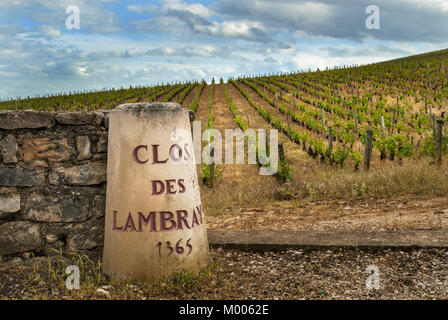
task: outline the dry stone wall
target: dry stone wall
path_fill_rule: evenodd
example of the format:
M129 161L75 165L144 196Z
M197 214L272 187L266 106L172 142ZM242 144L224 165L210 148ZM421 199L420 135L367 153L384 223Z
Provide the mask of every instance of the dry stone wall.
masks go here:
M89 251L102 248L103 241L106 182L108 119L108 112L68 112L0 111L0 257L5 258L20 255L50 255L56 253L54 249L66 251Z
M102 251L104 232L104 223L106 192L107 155L109 111L87 112L48 112L26 111L0 111L0 258L4 260L15 256L44 255L52 255L58 252L71 252L98 253ZM190 111L190 121L194 121L194 113Z

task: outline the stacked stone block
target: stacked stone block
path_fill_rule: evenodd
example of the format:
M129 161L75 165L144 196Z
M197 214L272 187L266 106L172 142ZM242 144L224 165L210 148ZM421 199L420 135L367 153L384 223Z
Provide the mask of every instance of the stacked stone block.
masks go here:
M108 112L66 112L0 111L0 257L5 258L20 255L49 255L58 251L90 251L101 248L103 243L107 155Z

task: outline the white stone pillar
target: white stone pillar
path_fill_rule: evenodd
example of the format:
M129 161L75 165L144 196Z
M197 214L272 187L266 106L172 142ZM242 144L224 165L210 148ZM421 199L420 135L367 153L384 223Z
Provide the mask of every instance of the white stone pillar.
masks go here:
M111 111L109 124L106 215L103 266L104 273L122 278L145 281L153 281L170 274L184 270L196 271L208 264L209 252L204 213L202 207L195 163L188 110L174 103L137 103L122 105Z

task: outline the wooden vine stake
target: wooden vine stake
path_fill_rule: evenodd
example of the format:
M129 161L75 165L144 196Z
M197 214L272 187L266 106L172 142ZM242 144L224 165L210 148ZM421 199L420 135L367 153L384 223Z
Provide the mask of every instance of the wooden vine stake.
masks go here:
M385 135L385 131L384 116L381 116L381 133L383 142L382 144L382 148L380 156L381 161L386 159L386 153L384 149L385 149L384 145Z
M279 157L280 163L284 163L285 161L284 148L282 143L279 143L278 146Z
M448 68L446 68L446 74L447 86L448 88Z
M442 164L442 150L443 130L443 120L438 120L437 123L437 129L436 148L436 164L439 168Z
M210 168L209 187L212 188L214 187L215 181L215 169L214 152L214 147L212 147L211 152L210 154L213 160L211 164L210 163Z
M373 131L370 129L366 131L366 140L364 156L364 170L367 171L370 169L370 163L372 151Z
M396 120L396 109L393 109L392 112L392 122L390 128L390 132L392 132L393 133Z
M359 111L355 110L355 133L358 134L358 112Z
M269 157L270 154L268 134L267 130L266 129L265 138L265 151L266 157Z
M333 146L333 139L332 126L329 126L328 129L328 137L329 149L328 156L330 160L330 164L332 162L331 158Z
M434 117L432 113L431 106L430 109L430 116L431 126L433 133L434 138L435 140L437 136L436 131L435 125L435 121Z
M294 91L292 106L294 108L292 108L295 113L296 111L296 94Z
M325 129L326 126L325 121L324 111L322 107L321 109L321 114L322 120L323 130L324 128ZM323 131L324 137L325 135L325 130L324 130Z

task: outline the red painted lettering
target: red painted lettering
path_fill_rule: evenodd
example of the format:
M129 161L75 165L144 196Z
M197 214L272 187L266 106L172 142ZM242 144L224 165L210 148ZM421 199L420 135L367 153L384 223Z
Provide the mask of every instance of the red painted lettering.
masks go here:
M185 152L184 160L189 160L190 158L190 153L188 148L188 144L184 144L184 148Z
M174 215L172 212L168 211L162 211L164 212L160 212L161 227L160 230L162 232L167 231L171 231L176 229L176 223L174 219ZM170 226L167 226L167 222L169 222Z
M131 232L136 231L135 225L133 220L132 217L131 213L129 211L129 214L123 230L125 232L127 232L129 228L130 229L129 231Z
M166 180L167 188L166 187L167 193L168 194L176 194L177 191L175 190L173 184L177 181L173 179L170 180Z
M184 193L186 189L184 185L184 179L179 179L178 182L178 184L180 188L179 192L180 194Z
M192 229L195 225L199 225L198 219L196 213L195 209L193 207L193 214L192 225L191 227Z
M190 229L190 227L187 220L188 218L188 212L185 210L178 210L177 212L176 210L177 218L177 222L178 224L177 229L183 229L183 228L182 224L184 223L187 229Z
M113 229L111 230L115 230L119 231L123 229L123 227L122 226L118 227L117 226L117 213L118 213L117 211L113 211Z
M139 227L138 232L142 232L142 227L144 226L142 225L147 226L149 222L151 227L150 232L157 232L156 225L156 219L155 221L156 216L156 212L150 212L146 218L143 214L144 213L138 212L138 225Z
M203 216L202 205L197 206L196 208L198 211L200 215L200 222L202 225L203 221Z
M182 160L182 149L179 145L175 144L176 145L172 145L169 152L170 153L170 157L174 162L178 162ZM175 154L175 149L177 149L178 153L178 154L177 158Z
M144 164L148 162L149 159L145 160L146 161L141 161L138 156L138 153L140 149L145 149L147 152L147 146L145 145L140 145L136 147L133 152L133 157L134 161L135 161L140 164Z
M152 145L153 159L153 164L163 164L167 162L168 161L168 157L166 160L161 161L159 160L158 149L159 145Z
M152 195L159 195L164 193L165 191L165 186L163 181L156 180L152 180ZM161 189L158 189L158 185L159 187Z

